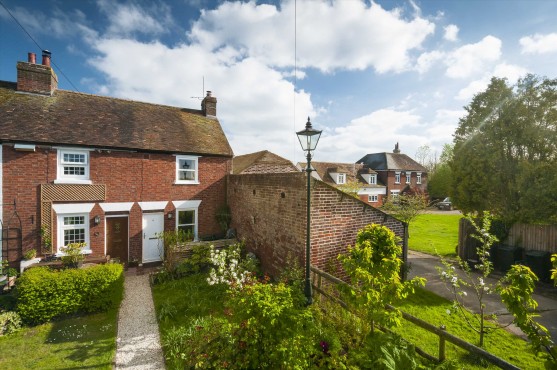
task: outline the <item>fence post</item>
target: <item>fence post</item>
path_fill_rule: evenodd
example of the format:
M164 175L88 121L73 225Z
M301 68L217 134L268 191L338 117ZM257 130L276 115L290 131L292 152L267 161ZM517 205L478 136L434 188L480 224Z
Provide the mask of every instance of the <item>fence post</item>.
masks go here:
M318 274L318 285L319 291L322 291L322 278L321 274ZM319 302L321 302L322 294L319 294L319 299L318 297Z
M445 361L446 357L446 350L445 352L446 345L446 341L444 337L443 336L439 336L439 362L441 362ZM445 325L441 325L440 328L441 330L446 331L446 327Z

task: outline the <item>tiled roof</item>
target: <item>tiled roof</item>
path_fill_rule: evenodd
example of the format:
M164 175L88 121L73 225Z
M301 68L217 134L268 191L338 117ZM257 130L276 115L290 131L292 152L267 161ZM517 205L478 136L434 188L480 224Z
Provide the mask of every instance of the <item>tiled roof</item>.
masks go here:
M294 166L292 162L271 152L266 150L262 151L239 156L233 157L233 174L262 173L276 173L299 172L299 170Z
M213 117L206 117L200 111L87 94L78 93L57 89L52 96L48 96L16 92L16 83L0 82L0 142L25 142L38 144L57 145L90 146L94 147L208 155L233 156L232 150L218 120Z
M368 154L356 162L358 164L363 164L377 171L390 170L407 170L411 171L428 172L425 168L406 154L398 153L390 153L384 152L382 153L376 153Z
M376 172L369 168L368 168L361 164L347 163L323 162L315 162L311 161L311 166L317 174L319 179L330 185L337 186L336 182L333 179L330 174L333 173L346 173L346 182L352 182L357 181L364 187L368 188L375 187L383 187L385 186L379 183L377 185L368 184L361 176L361 174L372 174ZM306 168L306 162L299 162L298 167L302 170Z

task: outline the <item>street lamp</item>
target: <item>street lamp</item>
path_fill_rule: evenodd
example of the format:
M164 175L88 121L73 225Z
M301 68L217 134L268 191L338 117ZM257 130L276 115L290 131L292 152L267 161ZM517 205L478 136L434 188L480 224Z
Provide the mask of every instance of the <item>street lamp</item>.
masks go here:
M305 284L305 291L304 289L308 304L312 304L312 288L310 280L310 207L311 171L312 173L311 162L312 152L316 147L322 131L313 129L309 117L308 118L305 129L296 133L300 142L302 149L307 152L307 164L306 168L307 176L307 216L306 249Z

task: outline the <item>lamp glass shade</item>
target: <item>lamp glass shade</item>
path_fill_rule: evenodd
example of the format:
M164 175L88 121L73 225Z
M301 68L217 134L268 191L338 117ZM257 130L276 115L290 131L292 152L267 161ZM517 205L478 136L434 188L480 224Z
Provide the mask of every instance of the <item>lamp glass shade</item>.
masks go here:
M297 132L298 138L301 146L304 151L313 151L316 147L321 135L322 131L309 128L305 128L307 129Z

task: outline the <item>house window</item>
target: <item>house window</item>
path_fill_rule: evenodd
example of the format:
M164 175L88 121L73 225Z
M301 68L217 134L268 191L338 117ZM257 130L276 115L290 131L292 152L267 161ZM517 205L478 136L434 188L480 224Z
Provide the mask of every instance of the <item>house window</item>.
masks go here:
M422 182L422 175L419 171L416 175L417 177L417 184L421 184Z
M63 254L61 248L66 246L71 243L85 243L86 245L83 250L85 254L91 252L89 242L89 214L59 214L57 219L58 231L58 254Z
M176 224L177 229L191 234L195 241L197 238L197 209L177 209L177 226Z
M368 202L378 202L378 195L369 195L368 198Z
M91 182L89 176L89 151L79 150L62 150L58 150L57 178L54 183L83 183L90 184Z
M410 184L411 180L411 172L406 172L406 184Z
M372 174L371 176L370 174L369 180L369 184L375 185L377 182L377 176L376 174Z
M399 191L397 190L394 190L390 191L390 194L392 198L397 198L399 195Z
M346 182L346 174L338 174L337 181L338 179L337 184L345 184Z
M401 175L400 172L396 172L395 175L395 182L396 184L400 184Z
M198 157L188 156L176 156L176 183L183 184L198 184Z

